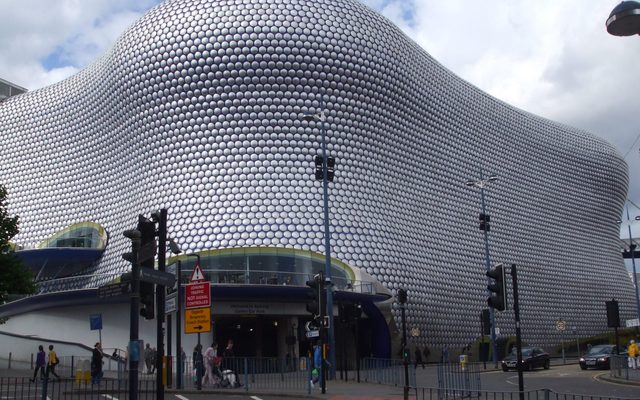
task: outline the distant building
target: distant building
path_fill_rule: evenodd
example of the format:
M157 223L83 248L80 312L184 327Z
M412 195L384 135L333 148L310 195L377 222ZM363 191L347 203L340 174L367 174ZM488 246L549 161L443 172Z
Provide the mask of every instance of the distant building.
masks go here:
M7 81L0 78L0 101L1 101L9 97L18 95L27 92L27 89L19 86Z

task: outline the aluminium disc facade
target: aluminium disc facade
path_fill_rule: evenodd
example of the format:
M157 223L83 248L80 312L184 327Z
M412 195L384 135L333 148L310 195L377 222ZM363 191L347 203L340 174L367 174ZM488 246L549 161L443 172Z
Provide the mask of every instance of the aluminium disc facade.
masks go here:
M322 185L314 179L314 156L321 151L321 124L302 120L305 113L324 111L328 151L336 160L336 176L329 189L332 256L372 275L395 293L401 286L409 290L408 327L419 328L418 344L462 346L478 337L480 311L487 304L483 233L477 227L481 193L464 182L494 173L500 178L485 188L487 212L491 215L489 246L492 261L518 265L523 335L528 343L542 345L560 342L553 322L562 317L583 336L606 330L605 301L614 296L620 301L622 319L633 317L633 290L620 257L617 223L627 192L627 166L612 146L594 135L523 112L490 96L450 73L383 16L352 0L174 0L158 5L128 29L106 55L78 74L52 86L7 99L0 104L0 180L9 190L10 212L20 215L21 231L14 241L29 246L78 221L96 221L110 232L109 244L87 287L102 284L99 273L122 272L129 268L120 256L130 246L120 233L134 226L137 214L163 207L169 208L169 233L187 252L250 246L284 247L324 252ZM514 334L512 311L497 315L502 334Z

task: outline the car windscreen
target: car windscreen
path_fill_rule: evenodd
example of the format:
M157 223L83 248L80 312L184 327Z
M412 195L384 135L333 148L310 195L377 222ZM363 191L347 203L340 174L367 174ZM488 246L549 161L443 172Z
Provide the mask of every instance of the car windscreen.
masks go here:
M589 355L604 354L610 354L612 351L613 346L594 346L589 350L587 354Z
M530 357L532 353L533 349L529 348L523 348L522 351L522 356L525 357ZM516 356L517 354L517 348L514 347L511 352L511 355Z

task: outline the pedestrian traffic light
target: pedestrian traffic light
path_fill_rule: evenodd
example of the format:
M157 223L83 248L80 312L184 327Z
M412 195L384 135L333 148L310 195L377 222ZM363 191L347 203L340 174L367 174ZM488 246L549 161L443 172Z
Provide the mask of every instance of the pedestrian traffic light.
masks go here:
M138 257L140 261L140 267L154 269L154 257L157 250L157 246L155 238L156 232L155 223L149 220L140 214L137 228L141 235L140 242L140 249ZM155 315L155 301L154 284L148 282L140 281L140 315L147 319L154 319Z
M479 219L480 223L479 224L480 230L482 230L488 232L490 231L490 215L484 213L480 213L479 215Z
M495 281L487 286L491 294L488 300L488 306L499 311L504 311L507 305L506 298L506 288L505 269L502 264L498 264L492 269L486 272L486 275Z
M406 290L401 288L401 289L398 290L398 295L397 293L398 300L400 304L405 304L407 301L407 292Z

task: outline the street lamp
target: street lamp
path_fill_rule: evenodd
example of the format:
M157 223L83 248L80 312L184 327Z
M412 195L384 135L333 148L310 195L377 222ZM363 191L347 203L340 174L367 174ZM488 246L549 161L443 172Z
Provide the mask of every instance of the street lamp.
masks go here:
M182 310L181 299L181 261L179 258L176 263L177 264L176 273L177 288L176 301L176 352L176 389L182 389L182 364L185 360L182 360L181 341L181 314ZM173 239L169 239L169 248L172 254L179 255L182 251L177 243ZM167 330L171 329L170 323Z
M485 179L481 169L480 174L480 179L476 180L471 179L466 181L466 185L472 187L476 187L480 189L481 205L481 212L480 216L481 224L481 228L484 232L485 253L486 269L487 273L491 270L491 266L488 239L489 224L490 220L486 212L485 194L484 192L485 188L489 183L497 180L497 176L491 175L486 178ZM495 309L489 306L491 327L491 341L493 354L494 366L496 369L498 366L495 326ZM491 279L487 277L488 286L491 284ZM487 287L487 293L490 297L491 293Z
M626 212L627 220L628 224L629 244L629 249L631 257L632 262L633 282L636 301L638 322L640 323L640 296L638 292L638 287L636 270L635 259L634 255L636 246L633 241L631 230L631 221L629 213L629 206L627 203ZM634 220L640 220L640 216L636 216Z
M636 1L623 1L613 9L606 21L606 27L609 34L616 36L631 36L636 34L640 34L640 3Z
M329 361L330 365L329 368L331 372L330 376L333 378L335 369L335 344L333 320L333 297L331 279L331 264L330 241L329 217L328 174L328 164L326 135L325 124L325 116L324 112L325 106L323 95L320 99L320 112L306 114L302 117L306 121L319 121L321 132L322 160L323 203L324 217L325 255L325 276L326 298L326 307L329 324L328 331Z

